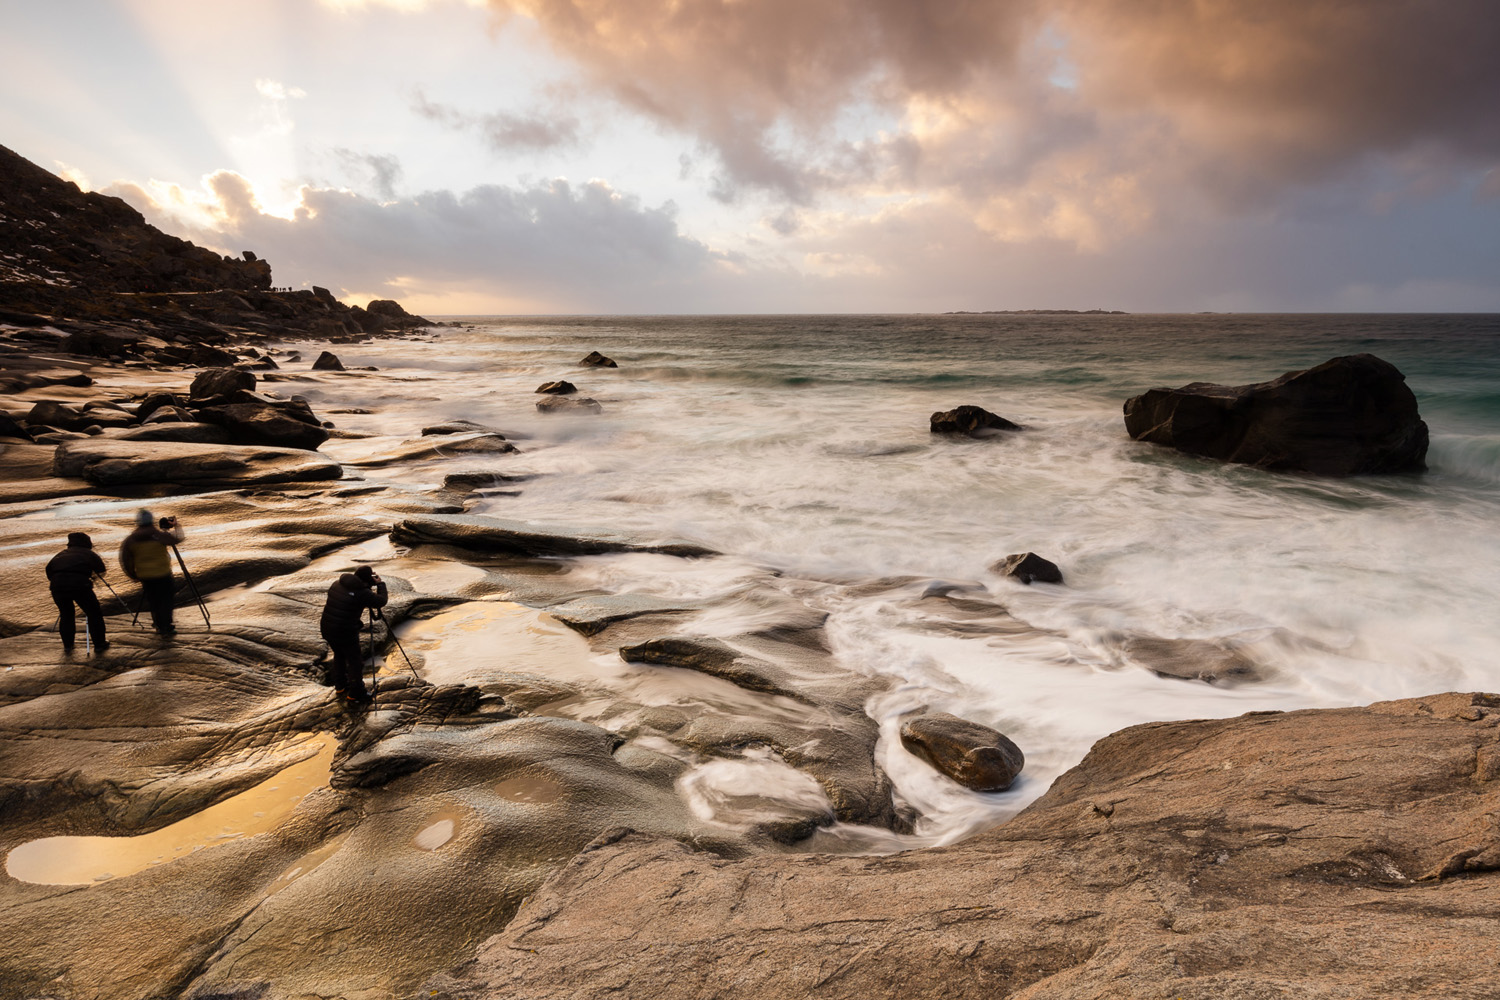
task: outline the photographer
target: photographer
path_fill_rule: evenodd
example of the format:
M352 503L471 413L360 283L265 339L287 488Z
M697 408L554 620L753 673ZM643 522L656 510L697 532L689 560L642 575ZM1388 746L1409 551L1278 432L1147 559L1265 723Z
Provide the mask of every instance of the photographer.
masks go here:
M388 598L387 586L370 566L361 566L355 572L343 574L330 586L320 622L320 634L329 645L333 658L330 674L334 686L345 701L358 705L369 704L373 699L364 686L359 637L365 609L377 609L386 605Z
M101 558L94 552L90 535L74 531L67 536L67 547L48 562L45 569L51 595L59 611L59 631L65 654L73 653L76 630L74 604L83 610L95 652L100 655L110 647L105 637L105 624L99 603L93 591L93 577L104 575L106 568Z
M142 509L137 512L135 530L126 537L119 550L120 567L127 577L140 583L149 608L154 628L162 638L172 638L177 633L173 622L174 585L169 550L184 539L184 532L175 517L164 517L157 524L151 511Z

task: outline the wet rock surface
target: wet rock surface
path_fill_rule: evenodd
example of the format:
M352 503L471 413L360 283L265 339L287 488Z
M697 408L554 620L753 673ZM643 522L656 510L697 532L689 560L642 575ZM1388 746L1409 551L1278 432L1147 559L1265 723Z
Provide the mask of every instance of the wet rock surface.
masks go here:
M343 471L337 462L300 449L208 444L177 441L153 441L98 438L66 442L58 447L52 471L57 477L82 479L98 486L177 483L215 487L339 479Z
M1498 698L1488 695L1441 695L1354 709L1247 715L1236 719L1137 726L1109 736L1015 821L956 846L881 858L815 856L719 859L676 842L631 833L582 855L550 880L504 932L482 945L476 962L429 981L428 987L453 997L702 997L731 981L738 995L1098 998L1169 996L1206 1000L1223 997L1482 996L1493 988L1500 947L1487 931L1500 896L1500 842L1489 819L1500 804L1500 786L1476 778L1475 759L1494 755Z
M1124 403L1125 427L1133 439L1164 445L1191 454L1280 471L1297 471L1334 476L1423 471L1429 439L1428 429L1418 412L1417 401L1398 368L1370 354L1337 357L1308 370L1289 372L1271 381L1239 386L1194 383L1175 389L1153 389Z
M638 539L607 531L533 525L528 523L476 515L450 515L402 519L391 531L392 540L402 545L443 544L481 551L510 553L529 556L557 556L597 554L613 552L652 552L685 557L714 556L713 550L687 541Z
M1024 766L1024 755L1019 747L1001 732L943 713L937 713L911 719L901 724L900 735L903 747L964 787L983 792L1003 791L1009 788Z
M545 413L566 413L597 414L603 412L603 406L596 400L590 397L549 395L535 403L537 411Z
M1023 428L1013 422L980 407L972 405L964 405L948 411L934 412L930 418L931 433L977 437L987 437L1003 431L1018 431Z
M1007 556L992 567L993 571L1003 576L1009 577L1028 585L1034 582L1057 584L1061 585L1064 581L1062 572L1056 564L1033 553L1027 552Z

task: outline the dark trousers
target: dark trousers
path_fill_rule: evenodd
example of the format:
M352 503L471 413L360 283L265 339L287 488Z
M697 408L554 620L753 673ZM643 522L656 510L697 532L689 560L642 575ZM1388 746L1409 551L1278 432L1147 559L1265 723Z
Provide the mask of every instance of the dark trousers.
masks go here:
M149 608L153 626L159 634L169 635L175 632L173 621L173 599L175 590L172 577L168 575L163 577L139 580L144 596Z
M329 678L336 689L356 694L365 692L363 679L364 665L360 643L360 634L358 630L337 630L324 627L319 630L331 649L333 663L329 670Z
M74 590L51 589L51 596L59 611L59 633L65 647L71 648L74 644L76 629L76 622L74 608L75 602L83 611L87 621L87 627L94 646L99 647L105 643L105 623L98 600L92 589Z

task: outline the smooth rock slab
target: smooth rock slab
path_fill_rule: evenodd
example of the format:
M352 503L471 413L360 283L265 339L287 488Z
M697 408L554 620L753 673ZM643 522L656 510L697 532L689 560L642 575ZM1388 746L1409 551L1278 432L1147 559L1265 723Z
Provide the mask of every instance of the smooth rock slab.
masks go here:
M54 475L83 479L101 486L166 483L189 484L195 486L243 485L341 479L343 470L337 462L306 450L271 447L203 444L186 442L132 441L92 438L59 444L54 460Z
M910 752L926 761L939 771L965 787L982 792L1004 791L1009 788L1024 766L1024 754L1014 742L996 730L944 713L936 713L913 718L903 723L900 730L901 743Z
M1500 897L1500 845L1492 821L1500 800L1498 775L1475 762L1493 759L1497 696L1448 694L1357 709L1249 715L1234 719L1146 724L1110 735L1012 822L953 846L881 857L767 856L727 861L664 839L624 835L587 853L550 879L504 931L481 946L476 960L431 981L428 988L472 1000L529 997L695 999L712 996L931 1000L1135 1000L1139 998L1347 1000L1356 997L1444 1000L1490 997L1500 976L1500 941L1493 928Z
M453 515L406 518L395 525L390 534L393 541L401 545L446 544L478 551L503 552L527 556L573 556L620 552L650 552L689 557L718 555L716 551L690 542L675 540L655 541L599 529L536 525L525 522L474 515Z
M1338 357L1308 370L1289 372L1272 381L1236 386L1197 382L1175 389L1153 389L1124 403L1125 426L1132 439L1168 446L1190 454L1277 471L1298 471L1333 476L1424 471L1429 438L1427 425L1420 419L1416 399L1398 368L1371 354Z

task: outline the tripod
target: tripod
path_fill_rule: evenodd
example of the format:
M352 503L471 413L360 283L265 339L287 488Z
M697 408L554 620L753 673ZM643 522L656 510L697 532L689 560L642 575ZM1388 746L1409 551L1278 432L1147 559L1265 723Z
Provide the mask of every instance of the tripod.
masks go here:
M210 631L212 627L209 612L192 576L187 567L176 544L171 547L184 576L187 581L205 622L205 625Z
M421 679L401 644L399 639L384 618L383 613L377 608L371 608L371 617L372 651L373 649L373 622L377 617L386 625L387 633L396 646L415 678L420 682Z

